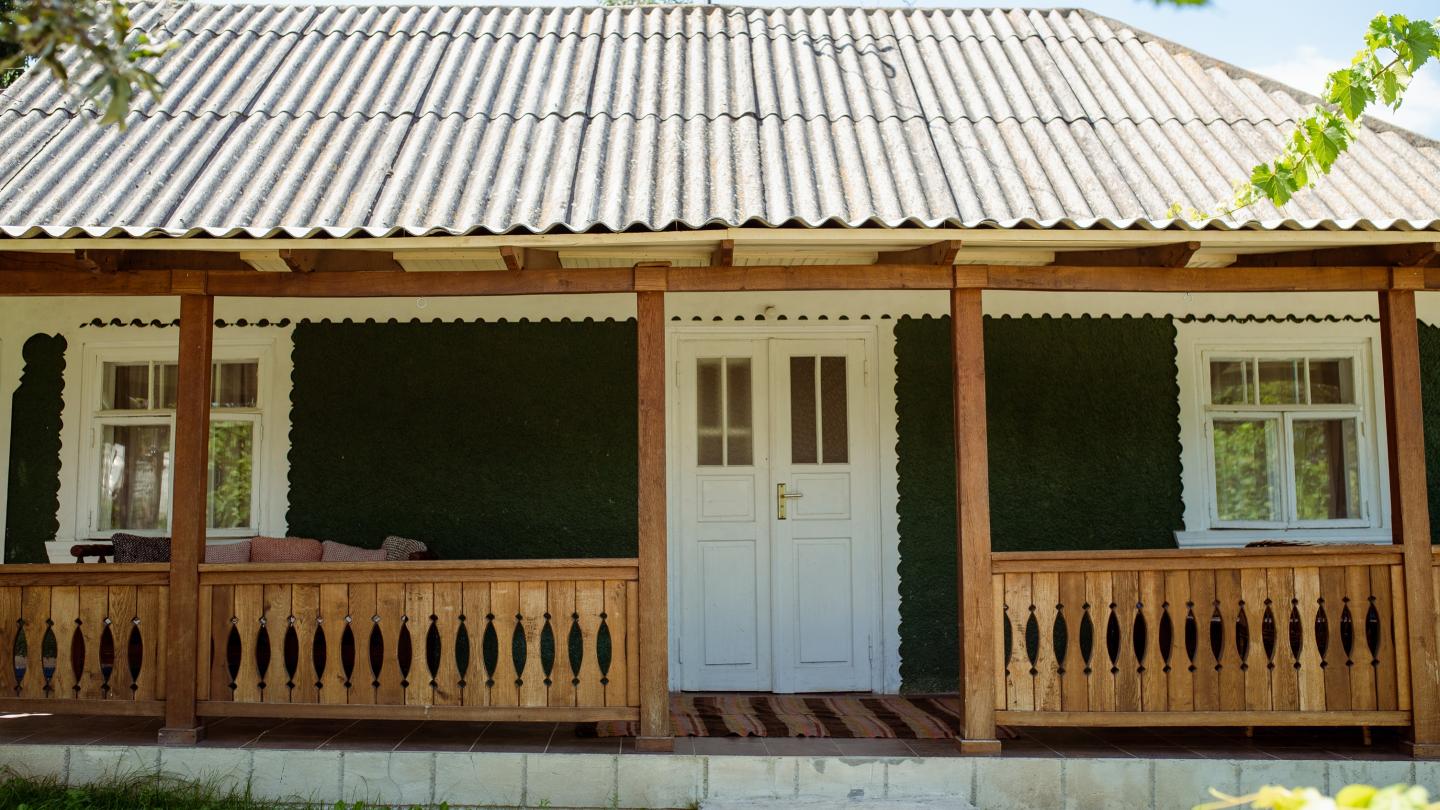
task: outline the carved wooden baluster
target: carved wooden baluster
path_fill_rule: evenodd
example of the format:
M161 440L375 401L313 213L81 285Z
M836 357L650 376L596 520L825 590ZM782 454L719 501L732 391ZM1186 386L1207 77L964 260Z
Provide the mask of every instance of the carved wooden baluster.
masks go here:
M1327 567L1320 570L1321 606L1324 618L1323 627L1325 639L1322 649L1322 667L1324 671L1325 706L1328 711L1347 710L1351 707L1350 676L1346 650L1341 635L1346 587L1345 569L1341 567Z
M1364 625L1368 612L1370 591L1369 572L1366 566L1351 566L1346 568L1346 604L1342 620L1342 636L1349 666L1351 683L1351 702L1353 710L1377 710L1376 673L1364 634Z
M317 662L318 699L323 704L337 705L349 702L357 644L364 642L357 632L350 609L350 589L346 584L327 583L320 585L319 594L320 605L316 625L317 640L323 635L323 662ZM347 652L351 670L347 672Z
M239 646L239 667L235 675L234 698L237 702L259 702L262 698L261 674L259 670L259 641L263 615L264 587L260 585L237 585L234 589L234 615L232 619L234 634Z
M404 675L404 703L411 705L434 705L434 678L429 667L429 653L428 646L434 608L434 593L432 583L410 583L405 586L405 621L401 636L408 636L408 661L400 661L400 667Z
M13 698L17 696L20 688L15 663L17 645L21 624L21 587L0 587L0 660L0 690L0 698Z
M1194 613L1194 603L1191 599L1191 583L1189 570L1165 572L1166 616L1171 623L1169 653L1166 662L1166 697L1170 711L1194 711L1194 675L1200 653L1198 621Z
M79 586L57 586L52 589L51 615L52 629L55 639L55 662L51 682L50 697L72 699L76 697L79 688L76 658L83 657L83 637L80 633L79 616Z
M520 613L523 617L523 634L525 654L522 666L516 665L520 675L520 705L525 706L544 706L548 692L541 648L541 635L544 628L547 597L547 590L545 581L528 581L519 584Z
M1237 641L1243 628L1245 638L1240 652L1244 659L1242 666L1245 673L1246 709L1253 711L1265 711L1271 708L1270 662L1265 648L1264 625L1268 599L1265 571L1261 569L1246 569L1241 572L1243 623L1237 626Z
M1367 640L1376 672L1377 708L1383 711L1393 711L1399 709L1398 697L1399 693L1394 637L1394 607L1390 566L1370 566L1371 593L1371 607L1367 612Z
M1167 694L1170 644L1173 639L1173 625L1169 620L1168 604L1165 600L1165 577L1162 571L1140 571L1140 597L1132 634L1134 651L1140 679L1140 695L1141 707L1144 711L1161 712L1170 709Z
M606 624L610 639L611 656L606 678L606 706L621 707L628 705L627 688L631 680L629 669L627 628L629 620L627 600L627 583L622 580L610 580L605 582L605 602Z
M1295 630L1299 635L1299 642L1295 654L1297 672L1299 679L1299 706L1302 711L1322 711L1326 708L1325 693L1325 673L1322 665L1323 655L1321 644L1326 635L1321 629L1321 610L1322 606L1320 569L1315 567L1298 568L1295 573Z
M20 686L20 696L26 698L44 698L47 693L47 678L44 672L42 656L42 643L44 635L47 631L50 614L51 587L45 586L27 586L22 589L21 623L17 632L22 641L18 646L23 648L25 664Z
M113 659L106 693L108 698L127 700L134 699L137 686L130 656L130 639L132 632L136 630L135 624L137 607L136 602L136 586L111 586L108 590L107 629L111 637L113 648Z
M519 611L519 595L518 584L514 582L492 582L491 595L491 622L496 640L498 652L491 691L491 704L499 706L519 706L519 674L516 669L513 649Z
M599 581L582 581L575 584L576 613L581 637L581 666L576 691L577 706L604 706L604 691L596 646L601 621L600 616L604 609L603 583Z
M1060 600L1058 575L1051 573L1035 573L1032 578L1033 589L1031 619L1035 623L1034 658L1032 662L1035 680L1035 708L1040 711L1059 711L1061 707L1061 665L1055 646L1055 630Z
M1083 651L1081 642L1082 624L1087 620L1087 604L1085 598L1085 575L1081 573L1061 573L1060 578L1060 599L1065 611L1064 623L1065 645L1064 667L1061 677L1062 709L1066 711L1087 711L1089 707L1089 671L1087 653Z
M438 665L433 678L433 700L436 705L460 705L462 696L462 675L458 663L462 608L462 586L458 583L435 583L433 587L433 616L432 623L434 634L439 640L439 652ZM427 637L427 660L429 656L430 642Z
M489 618L491 614L490 597L491 591L489 582L466 582L462 587L463 624L469 642L469 659L462 686L462 702L468 706L489 706L493 682L493 671L487 661L485 651L485 639L491 631Z
M579 663L571 658L571 631L574 626L575 606L575 592L574 583L570 581L549 582L547 613L554 640L554 661L550 677L548 706L575 706L576 686L575 665Z
M317 668L316 651L318 645L323 660L324 640L319 637L320 585L294 585L291 591L291 614L289 618L290 628L286 631L290 639L286 643L286 661L294 667L289 673L290 696L294 703L318 703L321 677ZM291 658L293 649L293 665Z
M1008 710L1029 711L1035 708L1035 684L1030 654L1027 648L1026 624L1033 604L1032 575L1027 573L1006 574L1004 599L1007 619L1006 630L1011 636L1009 643L1011 651L1008 657L1011 663L1007 670L1007 680Z
M265 702L276 703L289 703L292 682L291 669L287 667L285 646L286 638L292 627L292 591L290 585L272 585L265 586L265 604L262 622L264 629L260 643L265 645L266 649L257 648L257 652L262 653L266 665L263 671L263 693Z
M1295 606L1293 568L1266 568L1267 594L1267 650L1271 666L1272 708L1277 711L1295 711L1299 709L1299 688L1295 654L1290 644L1290 618Z
M405 585L401 583L377 583L375 590L375 614L383 643L380 655L381 666L377 675L377 681L375 703L382 705L404 705L406 696L406 678L402 671L402 655L413 652L413 644L408 650L401 645L402 631L407 631L408 617L405 611ZM410 665L408 654L404 664Z

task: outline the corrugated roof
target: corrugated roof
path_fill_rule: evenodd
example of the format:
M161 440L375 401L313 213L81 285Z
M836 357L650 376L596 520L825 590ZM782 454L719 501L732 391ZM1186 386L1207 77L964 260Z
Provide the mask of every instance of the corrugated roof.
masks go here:
M1091 13L1076 10L758 9L706 6L547 8L182 3L135 6L136 25L153 37L181 42L158 69L168 95L138 102L124 131L93 125L94 113L41 71L27 75L0 96L0 231L9 236L278 235L407 235L647 229L725 225L1040 227L1168 227L1171 202L1206 207L1229 196L1232 180L1277 151L1309 97ZM1262 206L1216 227L1440 229L1440 144L1385 126L1370 126L1333 173L1281 210Z

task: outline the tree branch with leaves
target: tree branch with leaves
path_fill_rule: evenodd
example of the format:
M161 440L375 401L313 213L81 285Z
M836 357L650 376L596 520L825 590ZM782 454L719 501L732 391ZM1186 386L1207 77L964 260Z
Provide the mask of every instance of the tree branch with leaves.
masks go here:
M160 99L164 88L147 66L171 49L174 43L156 43L134 29L124 0L10 0L0 15L0 39L13 47L0 64L0 69L33 66L47 69L68 88L73 78L65 56L73 50L75 72L86 78L81 93L104 104L101 123L122 125L137 91Z

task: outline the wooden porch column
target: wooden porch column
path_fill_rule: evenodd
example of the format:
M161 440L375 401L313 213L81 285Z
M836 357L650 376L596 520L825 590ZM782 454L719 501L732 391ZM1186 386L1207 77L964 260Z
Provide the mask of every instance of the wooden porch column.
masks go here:
M1419 349L1415 289L1423 285L1423 272L1412 268L1397 268L1394 272L1396 288L1379 292L1379 305L1384 376L1393 542L1402 546L1406 604L1413 720L1411 743L1415 757L1440 757L1440 656L1437 652L1437 621L1435 608L1431 535L1425 461Z
M999 754L1000 748L995 726L995 623L991 575L991 552L982 292L979 288L952 289L951 299L957 510L957 540L960 677L959 689L962 705L962 728L958 743L962 753Z
M211 387L214 298L203 294L182 294L178 359L178 382L173 465L173 503L171 511L171 552L167 621L169 637L166 641L166 704L165 725L158 734L161 744L194 744L204 735L196 714L196 672L199 658L198 595L198 566L203 558L207 519L207 472Z
M671 751L673 744L668 687L667 506L666 490L665 389L665 269L640 266L635 271L637 297L638 468L639 684L640 733L635 743L638 751Z

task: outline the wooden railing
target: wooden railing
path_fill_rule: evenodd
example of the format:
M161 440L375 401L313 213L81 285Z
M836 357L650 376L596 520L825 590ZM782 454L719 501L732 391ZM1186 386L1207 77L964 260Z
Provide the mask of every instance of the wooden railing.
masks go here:
M587 720L638 718L637 561L628 559L446 562L202 565L200 601L202 635L197 690L200 715L254 715Z
M58 710L99 714L161 715L164 711L167 586L168 565L0 565L0 709L46 712Z
M996 663L997 722L1014 725L1407 725L1411 706L1401 550L1393 545L1134 552L998 553L992 557L997 618Z

